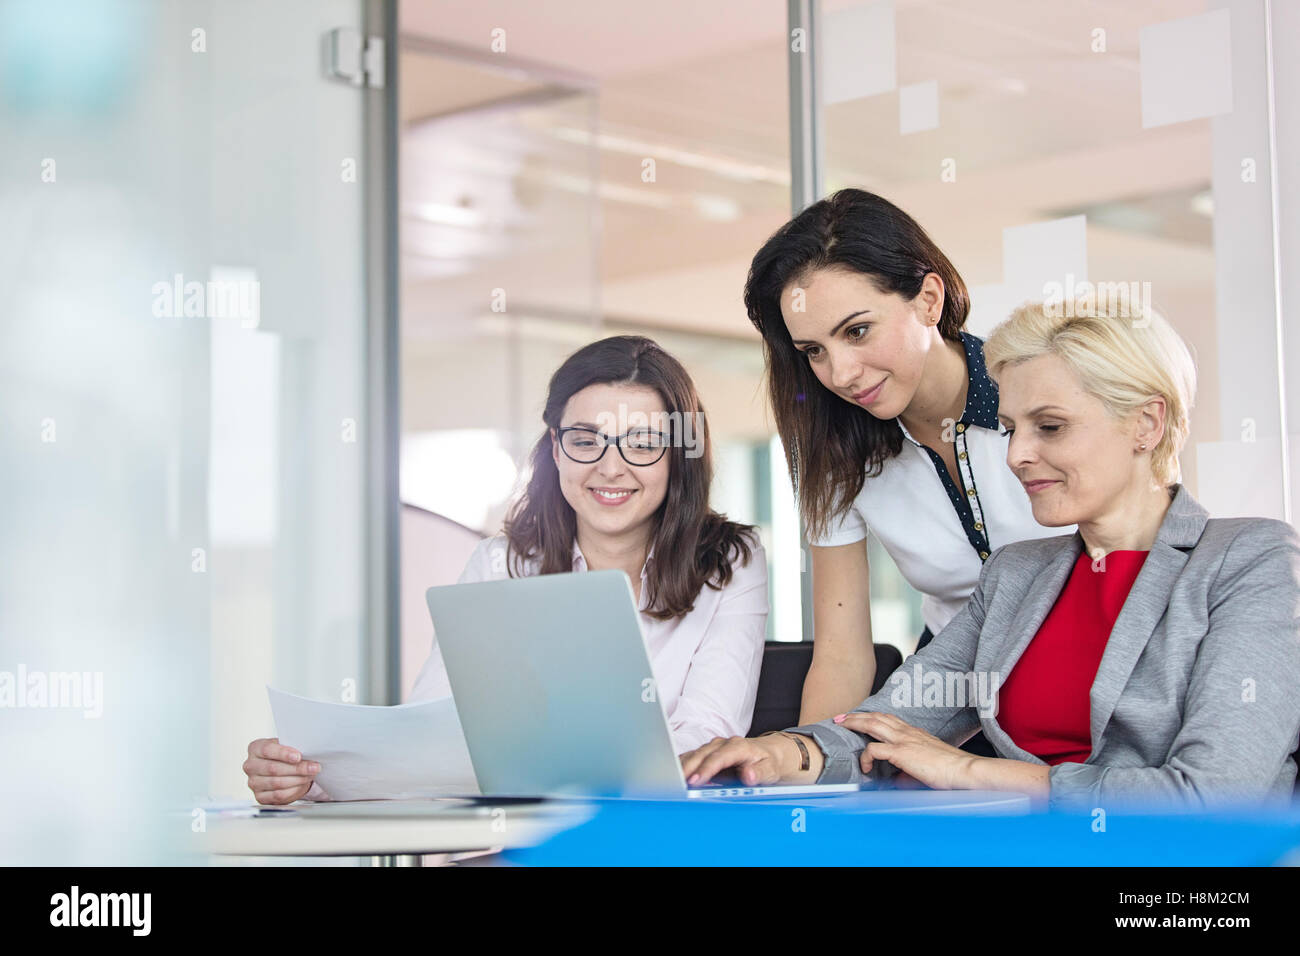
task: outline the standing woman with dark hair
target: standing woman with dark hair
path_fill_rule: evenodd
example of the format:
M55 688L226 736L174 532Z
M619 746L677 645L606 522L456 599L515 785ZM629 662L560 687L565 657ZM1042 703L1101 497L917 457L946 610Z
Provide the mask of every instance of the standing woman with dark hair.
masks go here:
M804 686L800 724L816 722L851 710L870 694L875 668L870 621L868 562L864 539L874 533L905 577L922 595L923 647L964 605L976 585L982 563L995 548L1014 541L1062 534L1073 529L1045 528L1034 520L1027 496L1006 463L1007 440L998 426L998 392L985 370L981 340L962 330L970 307L966 286L949 260L910 216L881 197L856 189L844 189L809 207L776 232L754 257L744 293L748 315L763 336L770 398L812 550L815 640L813 661ZM992 753L981 734L967 744L975 753Z
M631 583L658 696L663 705L677 753L689 752L716 738L746 734L751 721L764 647L768 609L766 556L753 527L728 520L708 507L713 462L703 406L684 366L647 337L619 336L596 341L572 354L551 377L543 418L547 428L532 450L530 483L508 513L503 534L479 542L458 583L587 570L622 569ZM313 779L320 766L273 738L252 741L244 768L259 803L330 799ZM432 700L453 696L435 636L431 653L417 679L409 700Z

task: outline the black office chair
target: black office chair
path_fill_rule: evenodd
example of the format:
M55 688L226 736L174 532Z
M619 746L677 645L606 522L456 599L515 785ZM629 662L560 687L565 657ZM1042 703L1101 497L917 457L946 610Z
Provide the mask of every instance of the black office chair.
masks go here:
M752 721L748 735L752 737L770 730L778 730L798 725L804 681L812 662L813 642L778 642L768 641L765 646ZM875 644L874 648L876 661L876 672L872 687L872 694L881 689L889 675L903 662L899 649L887 644Z

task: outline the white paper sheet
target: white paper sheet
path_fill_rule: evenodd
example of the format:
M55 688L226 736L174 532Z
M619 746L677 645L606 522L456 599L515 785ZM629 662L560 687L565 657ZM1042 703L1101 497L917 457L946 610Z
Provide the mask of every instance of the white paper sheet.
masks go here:
M920 83L899 86L899 115L900 135L906 135L939 127L939 106L937 80L930 80Z
M1150 128L1229 113L1233 110L1233 98L1230 9L1222 8L1175 20L1144 26L1140 33L1140 69L1142 126Z
M333 800L394 799L480 793L455 707L452 698L392 706L374 706L315 701L267 686L279 740L322 766L316 780Z
M1008 298L1018 306L1026 301L1041 301L1048 296L1048 283L1054 283L1060 286L1065 297L1074 298L1074 290L1088 278L1087 259L1086 216L1081 214L1063 218L1003 228L1003 284Z
M824 27L821 38L822 55L823 103L829 105L891 91L897 86L895 13L893 0L874 0L851 7L828 12L823 19Z
M1282 449L1277 437L1261 436L1257 439L1251 436L1250 440L1236 441L1196 442L1196 498L1215 518L1260 516L1283 519ZM1296 447L1296 436L1292 436L1292 448Z
M966 331L979 337L987 339L994 328L1008 317L1015 308L1022 304L1023 299L1017 300L1003 284L991 284L973 285L968 287L971 306L965 326Z

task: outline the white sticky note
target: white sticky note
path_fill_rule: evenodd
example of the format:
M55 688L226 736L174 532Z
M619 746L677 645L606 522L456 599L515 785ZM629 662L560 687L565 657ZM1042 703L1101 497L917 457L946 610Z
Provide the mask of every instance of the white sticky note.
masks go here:
M1140 60L1142 122L1144 129L1232 112L1233 106L1231 43L1231 20L1229 8L1220 8L1201 14L1147 26L1140 31Z
M451 795L475 795L480 793L453 698L391 706L356 705L313 700L267 687L279 741L322 765L315 780L333 800L398 799Z
M899 120L900 134L905 135L916 132L937 128L939 124L939 112L937 79L920 83L899 86Z
M1262 437L1255 441L1196 442L1196 498L1216 518L1257 516L1282 519L1282 470L1281 445L1277 438Z
M226 547L271 547L276 541L279 519L280 462L279 458L281 418L281 343L279 333L245 327L225 316L209 320L210 347L208 473L207 511L209 543Z
M994 328L1007 318L1014 308L1022 304L1023 300L1016 301L1008 294L1006 287L1000 284L988 284L968 287L970 302L970 309L965 326L966 331L981 338L987 338Z
M1008 299L1016 306L1028 301L1041 301L1048 297L1051 284L1056 283L1063 289L1072 289L1087 279L1086 216L1082 214L1055 220L1003 228L1003 284Z
M822 102L827 105L891 91L897 86L895 14L893 0L875 0L871 2L828 13L823 17L820 42L822 61Z

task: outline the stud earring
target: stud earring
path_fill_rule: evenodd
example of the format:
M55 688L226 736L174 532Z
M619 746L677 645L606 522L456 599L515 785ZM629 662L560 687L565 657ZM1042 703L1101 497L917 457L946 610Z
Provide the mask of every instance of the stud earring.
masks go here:
M1146 446L1147 447L1145 443L1139 445L1139 450L1146 450Z

